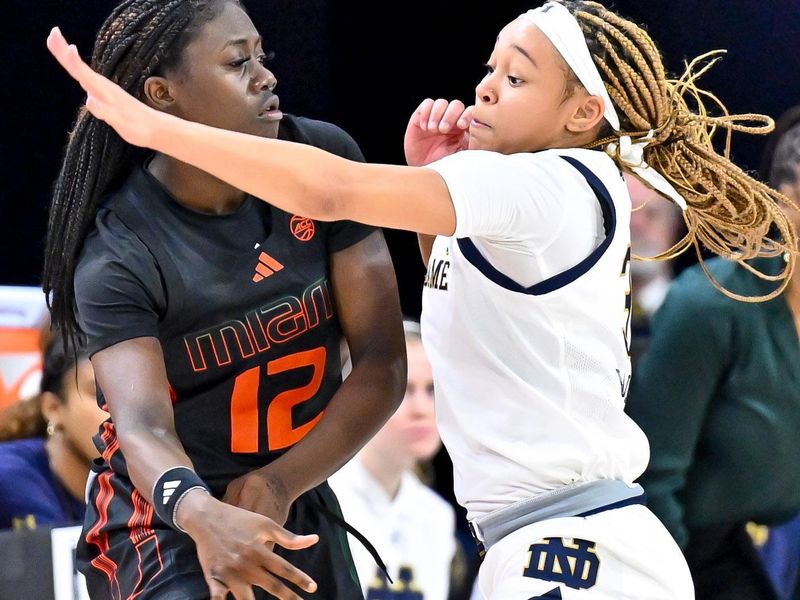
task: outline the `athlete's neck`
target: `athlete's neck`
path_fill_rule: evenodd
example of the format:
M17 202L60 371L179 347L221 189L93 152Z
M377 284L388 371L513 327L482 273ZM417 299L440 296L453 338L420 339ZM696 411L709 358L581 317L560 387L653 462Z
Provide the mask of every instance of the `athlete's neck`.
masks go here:
M45 445L52 471L58 479L72 496L78 500L83 500L90 466L87 461L62 434L57 433L48 439Z
M389 498L394 499L397 495L399 491L404 471L407 469L407 465L397 461L390 457L385 457L373 452L363 451L359 454L358 459L372 477L378 482Z
M195 167L161 154L156 154L148 164L147 169L167 190L176 200L185 206L199 212L215 215L226 214L234 212L240 207L245 198L245 193L215 177Z

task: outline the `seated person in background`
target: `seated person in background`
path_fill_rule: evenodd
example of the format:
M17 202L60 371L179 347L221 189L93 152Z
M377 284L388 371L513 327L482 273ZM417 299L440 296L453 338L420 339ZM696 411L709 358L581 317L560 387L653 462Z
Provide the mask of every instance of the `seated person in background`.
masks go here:
M648 507L661 519L684 551L693 577L698 600L786 600L797 583L798 558L797 527L789 521L800 512L800 393L798 328L800 324L800 274L792 275L787 288L773 300L757 303L741 302L723 295L703 272L701 266L693 266L676 278L653 321L651 343L634 372L626 409L649 438L651 452L650 465L639 480L648 495ZM796 207L800 202L800 114L789 127L782 118L772 139L773 155L768 173L770 186L783 192ZM704 263L713 279L727 290L750 297L778 289L778 283L763 280L732 262L717 257ZM748 263L763 273L778 274L789 256L756 259ZM800 229L800 212L787 206L784 211L796 230ZM768 534L755 523L771 527ZM759 554L758 543L767 543Z
M768 527L749 523L748 528L771 581L775 589L778 600L800 600L800 528L800 513L786 523ZM800 202L800 105L796 105L789 109L777 120L775 129L768 140L762 160L760 172L763 180L779 187L781 192L793 199L795 203Z
M631 254L642 259L654 257L670 249L679 239L679 233L686 233L679 208L655 191L646 186L635 176L625 176L626 182L632 199L631 228ZM631 338L631 356L634 366L640 357L646 350L650 334L650 320L663 301L673 277L674 261L656 260L632 260L630 266L632 293Z
M394 584L389 583L366 548L354 538L350 539L351 550L365 596L369 600L446 600L448 594L450 567L456 548L454 534L455 513L450 505L422 483L415 472L421 462L431 459L441 446L435 423L432 369L422 346L418 322L404 321L408 361L408 378L405 396L398 410L356 457L330 478L330 483L339 499L344 517L372 543L385 562Z
M97 406L94 375L91 364L83 349L64 348L61 339L57 337L50 340L45 352L40 396L8 408L0 416L0 529L31 529L41 525L63 525L81 522L84 515L84 494L91 461L98 455L91 438L107 415Z

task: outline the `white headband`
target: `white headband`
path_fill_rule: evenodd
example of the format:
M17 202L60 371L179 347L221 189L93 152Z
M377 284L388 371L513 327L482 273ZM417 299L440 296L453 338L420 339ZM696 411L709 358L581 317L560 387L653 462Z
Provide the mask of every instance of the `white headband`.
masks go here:
M620 120L600 74L591 56L583 33L576 19L563 5L551 1L536 9L529 10L521 16L536 25L551 42L589 94L600 97L604 103L604 117L616 132L620 129ZM612 154L617 154L622 162L649 186L670 198L685 211L686 201L661 174L645 163L643 156L643 150L653 138L652 129L648 135L633 142L629 136L621 136L619 144L611 143L605 149Z
M593 61L585 41L584 35L577 21L563 5L553 2L549 2L539 8L530 10L522 15L536 25L552 43L590 95L599 96L604 101L604 117L615 130L619 130L620 126L619 118L599 72Z

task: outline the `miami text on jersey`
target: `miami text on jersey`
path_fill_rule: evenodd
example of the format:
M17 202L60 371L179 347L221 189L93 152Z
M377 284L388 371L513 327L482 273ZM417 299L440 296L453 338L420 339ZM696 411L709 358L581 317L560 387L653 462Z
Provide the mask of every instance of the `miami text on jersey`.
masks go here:
M233 319L203 331L190 334L183 338L192 369L196 372L206 371L211 366L223 367L230 364L235 357L230 352L238 353L238 358L244 359L266 351L274 344L281 344L318 326L322 319L329 320L334 316L329 280L323 279L309 286L300 297L289 295L258 309L250 311L241 319Z

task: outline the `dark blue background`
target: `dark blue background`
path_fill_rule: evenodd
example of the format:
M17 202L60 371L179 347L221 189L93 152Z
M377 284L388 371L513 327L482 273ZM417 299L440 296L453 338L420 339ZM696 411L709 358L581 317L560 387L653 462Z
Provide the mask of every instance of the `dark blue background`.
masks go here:
M278 77L282 108L290 112L330 120L340 125L353 135L370 161L402 163L402 137L408 116L424 96L459 97L469 102L500 27L533 4L528 2L506 1L474 3L427 0L355 2L315 0L249 0L248 7L265 40L265 47L275 49L278 57L272 66ZM38 284L49 196L69 127L82 96L46 52L44 41L49 28L57 23L85 54L89 53L95 32L115 2L104 0L6 0L0 39L2 67L2 206L0 210L0 284ZM764 112L775 117L800 100L798 68L800 44L800 0L620 0L615 3L618 12L645 24L663 51L669 71L680 72L683 60L715 48L728 48L729 54L702 83L717 93L733 112ZM419 290L423 271L412 234L389 232L388 236L398 273L406 312L413 315L419 312ZM734 140L735 159L750 169L757 169L765 139L739 135Z

